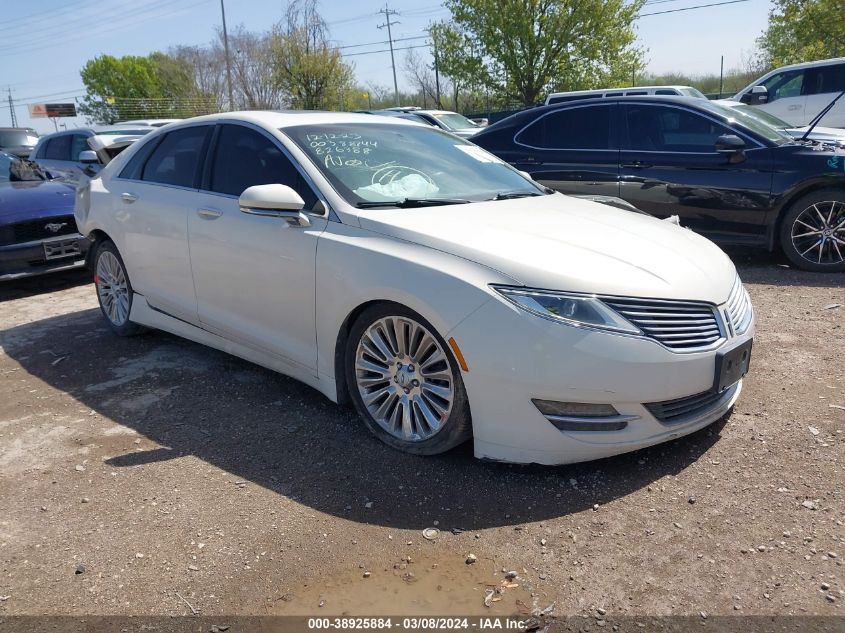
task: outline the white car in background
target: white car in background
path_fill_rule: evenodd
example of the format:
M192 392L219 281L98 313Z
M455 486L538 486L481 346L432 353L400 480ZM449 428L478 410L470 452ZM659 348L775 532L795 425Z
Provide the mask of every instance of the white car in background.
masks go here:
M841 92L845 89L845 58L836 58L786 66L771 71L737 93L732 99L759 108L776 116L794 126L806 126ZM828 127L845 128L845 98L843 98L825 115L820 123Z
M806 139L814 142L830 144L845 149L845 129L816 126L807 134L809 126L793 126L787 122L764 110L750 106L734 100L722 99L713 102L732 109L744 116L748 116L778 129L796 139Z
M29 158L43 169L70 182L79 182L95 174L114 157L131 144L155 129L148 126L134 126L115 125L90 128L78 128L46 135L39 138Z
M142 326L161 329L228 352L301 380L336 402L352 402L371 432L391 447L422 455L444 452L473 437L476 456L495 460L556 464L588 460L626 452L688 434L723 417L737 400L750 357L754 323L750 301L729 258L713 243L670 222L550 192L484 150L452 135L403 120L364 114L243 112L196 117L152 133L114 160L77 192L76 220L83 234L91 238L96 290L106 323L119 335L132 335Z

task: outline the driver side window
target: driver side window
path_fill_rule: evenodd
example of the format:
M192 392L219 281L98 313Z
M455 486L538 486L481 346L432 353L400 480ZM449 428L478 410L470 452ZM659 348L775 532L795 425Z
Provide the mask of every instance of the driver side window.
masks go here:
M802 87L804 79L804 70L795 70L776 74L761 84L767 88L768 94L768 103L782 98L795 97L802 95Z
M252 186L267 184L282 184L291 187L301 196L305 203L304 210L312 210L318 199L312 189L306 183L292 163L283 153L276 144L264 135L252 129L240 125L224 124L220 128L211 169L210 190L217 193L239 196L246 189Z
M715 153L715 142L718 137L725 134L733 134L732 130L695 112L678 108L647 105L628 105L627 110L627 119L629 148L633 150L696 153Z

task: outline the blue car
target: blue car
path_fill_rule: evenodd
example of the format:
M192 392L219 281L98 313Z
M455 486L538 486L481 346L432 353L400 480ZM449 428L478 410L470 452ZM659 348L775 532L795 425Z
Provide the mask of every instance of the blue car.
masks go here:
M75 188L62 180L51 180L35 163L0 151L0 281L64 270L84 267L89 241L78 232L74 217Z

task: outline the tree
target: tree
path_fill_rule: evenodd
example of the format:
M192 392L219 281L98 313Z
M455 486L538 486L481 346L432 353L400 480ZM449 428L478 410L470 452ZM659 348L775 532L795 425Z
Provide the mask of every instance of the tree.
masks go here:
M146 57L130 56L118 58L108 55L102 55L86 63L80 74L87 93L79 107L80 112L88 118L98 123L111 123L128 118L183 116L179 100L190 96L193 90L192 70L186 62L157 51Z
M495 95L530 105L537 103L546 91L561 89L580 89L618 84L643 67L643 53L635 44L636 35L632 25L644 1L604 0L446 0L445 5L452 13L452 24L441 23L431 30L438 52L440 67L456 84L485 86Z
M776 67L792 63L845 56L845 0L774 0L774 6L769 15L769 26L758 41L760 47L769 66Z
M273 77L276 86L286 94L293 107L305 109L343 109L350 98L358 96L358 91L354 89L354 73L351 66L343 62L340 52L329 44L327 25L316 9L316 0L295 0L289 5L284 22L276 27L273 37L272 51Z

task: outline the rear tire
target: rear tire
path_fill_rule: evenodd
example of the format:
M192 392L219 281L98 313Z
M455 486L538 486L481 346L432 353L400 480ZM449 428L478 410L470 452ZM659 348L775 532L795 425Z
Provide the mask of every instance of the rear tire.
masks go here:
M101 311L109 326L115 334L125 337L137 335L143 331L142 327L129 320L133 299L133 291L125 265L114 243L105 239L98 245L94 259L94 280Z
M449 347L429 322L415 312L400 304L384 303L366 309L353 324L347 341L344 360L347 385L355 408L371 432L392 448L418 455L432 455L445 452L463 443L471 437L471 420L469 403L457 363Z
M791 205L783 218L780 229L780 243L785 255L796 266L804 270L819 272L845 272L845 190L837 189L822 189L802 197Z

